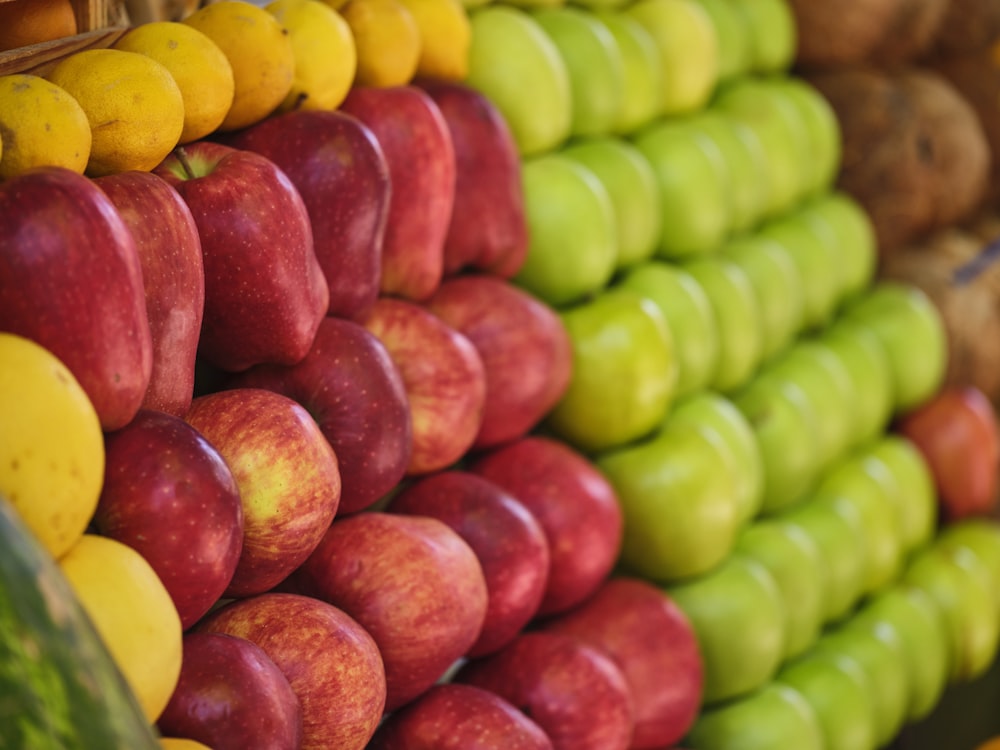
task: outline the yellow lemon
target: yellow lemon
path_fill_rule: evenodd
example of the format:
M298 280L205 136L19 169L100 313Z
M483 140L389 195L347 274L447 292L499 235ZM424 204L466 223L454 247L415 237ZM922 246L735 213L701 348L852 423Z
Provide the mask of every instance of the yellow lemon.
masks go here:
M91 152L92 134L86 114L76 99L58 85L38 76L23 74L0 75L0 138L8 146L0 155L0 180L8 179L36 166L61 166L83 174Z
M413 16L419 29L421 45L416 74L447 80L463 81L468 74L471 37L471 27L467 10L460 0L401 0Z
M354 80L357 60L354 39L348 24L338 12L319 0L275 0L264 7L289 31L295 59L295 69L292 88L279 107L279 111L298 109L334 110L343 102Z
M273 112L290 92L294 80L295 58L290 36L286 28L270 13L262 8L240 0L221 0L205 6L183 19L182 23L187 24L203 32L217 44L229 61L233 73L235 90L232 104L219 129L225 131L236 130L260 121Z
M103 433L94 407L75 377L55 355L29 339L9 333L0 333L0 494L7 497L31 531L56 559L79 541L94 514L103 484L105 455Z
M89 175L98 176L131 170L150 171L162 161L178 143L184 125L184 104L181 92L172 75L162 64L142 54L109 48L82 50L64 58L45 77L64 89L80 103L89 121L92 134L91 152L86 171Z
M357 52L357 66L356 83L366 86L387 87L408 84L415 75L420 55L420 30L412 14L400 0L350 0L340 11L351 28Z
M160 745L163 750L212 750L209 747L195 740L180 738L169 738L165 737L160 739Z
M154 722L163 711L177 684L182 660L182 628L180 618L169 594L150 564L134 549L116 540L91 534L86 534L59 560L59 566L106 645L150 722Z
M112 46L117 49L143 54L164 65L173 77L179 88L184 102L184 123L179 142L187 143L212 133L221 125L232 104L235 90L233 72L228 60L218 45L206 35L193 27L179 22L160 21L143 24L130 30Z

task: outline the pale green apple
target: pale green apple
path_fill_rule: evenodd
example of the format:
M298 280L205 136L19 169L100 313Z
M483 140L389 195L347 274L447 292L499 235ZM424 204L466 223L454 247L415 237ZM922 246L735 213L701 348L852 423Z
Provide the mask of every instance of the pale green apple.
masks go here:
M593 172L578 162L554 152L522 161L522 182L529 241L526 257L513 281L551 306L559 307L572 304L605 288L614 273L618 255L618 237L613 203L606 187Z
M935 535L938 522L938 508L936 491L932 473L923 455L913 443L897 433L888 432L865 447L865 453L870 459L880 461L893 477L899 493L897 504L899 511L899 525L904 555L910 555L928 544Z
M659 308L649 300L628 289L609 288L562 312L561 317L572 344L572 374L566 391L546 419L546 425L555 434L586 453L606 451L645 437L659 427L674 398L677 375L677 363L670 331Z
M571 113L570 136L604 135L611 132L616 124L623 99L624 83L624 63L615 38L604 24L589 11L569 5L556 7L543 7L532 12L533 17L553 41L563 59L569 78L571 94Z
M749 72L751 61L751 50L747 24L738 9L734 8L729 0L695 0L704 8L711 20L718 40L719 81L731 79Z
M469 68L465 83L485 94L499 110L508 124L522 156L536 155L556 148L569 137L572 113L570 78L565 64L556 46L535 20L526 11L506 5L491 3L469 11L471 36L468 57Z
M663 72L658 49L649 32L637 21L616 7L592 10L593 14L603 22L615 39L622 57L624 78L621 103L613 130L615 134L627 136L653 121L662 111Z
M802 212L822 217L836 234L840 263L841 304L851 301L866 291L875 279L878 256L874 227L870 216L850 194L839 190L832 190L818 196L804 206Z
M796 21L788 0L728 0L732 6L741 12L747 29L751 52L750 70L755 73L771 73L788 71L794 61L798 42Z
M572 142L561 150L561 154L578 162L592 171L605 186L613 204L618 242L616 268L621 270L651 258L655 252L661 232L659 187L652 167L640 151L627 140L614 136L596 136Z
M820 196L832 190L841 167L842 144L839 120L828 100L803 77L792 75L778 75L768 79L777 92L789 100L797 109L804 123L808 139L811 158L809 176L804 191L805 196Z
M998 608L1000 605L1000 524L996 519L987 517L968 517L951 522L943 527L937 538L935 543L947 550L969 550L983 561L990 574L991 581L989 587L996 595Z
M678 367L676 394L678 398L707 389L718 366L719 352L719 333L711 303L703 288L688 274L675 265L661 260L653 259L628 269L613 284L633 290L649 299L660 308L672 335Z

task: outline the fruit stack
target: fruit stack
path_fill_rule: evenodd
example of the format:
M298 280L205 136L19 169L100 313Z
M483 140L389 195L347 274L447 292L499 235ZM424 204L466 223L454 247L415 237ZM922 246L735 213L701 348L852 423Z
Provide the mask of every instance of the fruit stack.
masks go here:
M877 237L866 210L834 184L841 167L839 120L819 90L794 74L796 18L784 0L644 0L590 4L353 0L336 9L318 0L218 1L174 22L153 22L101 39L111 46L38 57L29 72L0 78L0 218L0 411L7 420L0 448L0 535L17 554L0 561L0 694L0 746L127 747L620 750L685 746L702 750L874 750L933 709L946 687L984 673L1000 642L1000 528L984 517L996 506L997 421L990 405L944 387L949 343L939 310L917 287L876 277ZM978 486L947 479L956 444ZM964 418L981 430L947 444L934 440ZM65 126L53 141L46 118Z

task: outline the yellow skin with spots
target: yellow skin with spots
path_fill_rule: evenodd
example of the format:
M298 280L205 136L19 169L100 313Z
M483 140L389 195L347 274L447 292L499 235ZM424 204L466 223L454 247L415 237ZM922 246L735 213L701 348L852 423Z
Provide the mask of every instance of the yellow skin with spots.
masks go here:
M105 459L103 433L94 407L72 373L49 351L25 338L8 333L0 333L0 493L9 499L31 531L54 557L59 558L80 539L96 508L103 481Z
M161 738L160 743L163 750L213 750L208 746L195 740L180 738Z

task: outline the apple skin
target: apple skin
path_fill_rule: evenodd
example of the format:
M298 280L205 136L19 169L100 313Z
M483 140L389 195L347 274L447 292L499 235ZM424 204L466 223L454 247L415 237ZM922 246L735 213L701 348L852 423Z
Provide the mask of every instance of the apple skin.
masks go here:
M484 623L476 641L467 651L466 656L473 658L494 652L514 638L536 614L546 589L550 565L549 544L542 527L533 514L519 501L491 481L469 472L455 470L439 472L416 480L396 493L385 507L386 512L437 518L458 533L471 547L483 570L489 597Z
M598 650L570 636L556 633L528 632L520 635L501 650L489 656L463 664L453 677L454 682L474 686L494 692L531 717L551 739L554 750L628 750L634 726L633 705L625 677L613 661Z
M552 742L540 727L531 719L495 693L469 685L447 683L433 686L411 703L389 716L380 726L368 746L368 750L553 750Z
M342 515L366 509L394 488L404 476L412 451L412 428L409 403L401 375L388 351L378 338L357 322L329 316L320 323L311 349L303 360L291 366L258 364L226 381L224 387L261 388L282 394L300 403L314 418L336 454L341 478L341 495L337 513Z
M383 343L400 373L407 396L411 417L412 448L406 474L412 476L425 474L451 466L469 450L480 431L486 402L487 387L485 366L474 344L464 335L420 304L402 299L380 297L360 323Z
M302 708L285 675L262 649L250 640L222 633L193 631L185 634L183 641L183 659L178 683L166 707L157 720L157 727L163 735L188 738L201 742L216 750L242 750L248 747L267 747L276 750L297 750L302 742Z
M147 314L153 347L151 376L141 407L182 417L189 407L193 396L195 364L204 310L205 284L201 242L197 227L187 206L176 191L160 177L149 172L129 171L97 178L93 180L110 198L133 236L141 267Z
M660 114L662 105L662 71L659 59L659 51L651 35L638 21L621 12L618 7L594 7L590 10L608 29L615 41L622 57L624 78L622 100L613 129L614 133L621 136L628 136L653 120Z
M175 604L184 629L188 629L216 603L230 583L243 549L244 513L236 478L220 454L201 434L182 419L166 413L142 409L128 425L105 436L105 479L92 522L98 533L122 542L137 550L157 574Z
M619 667L629 687L634 709L635 728L629 747L633 750L652 750L674 744L684 737L695 721L700 708L703 683L703 665L696 634L685 614L662 590L641 578L615 577L610 579L584 603L568 612L541 622L541 630L569 635L601 651Z
M240 493L244 511L244 539L239 562L225 593L226 597L242 597L267 591L285 578L306 559L319 543L338 510L341 486L337 457L315 421L303 407L288 397L264 389L237 388L195 398L185 420L205 437L216 449L230 468Z
M430 296L441 282L444 269L444 247L454 207L456 180L456 154L447 123L436 103L427 93L413 85L382 87L353 86L339 109L357 118L371 129L384 153L392 186L382 250L380 293L420 301Z
M940 523L938 502L932 472L923 455L913 442L895 432L889 431L861 449L869 459L880 463L888 470L899 492L896 504L899 514L899 525L901 544L904 555L908 555L923 546L935 536Z
M329 289L329 306L326 314L352 319L367 310L379 295L382 267L382 248L387 224L391 187L388 164L381 147L371 130L356 118L339 111L298 110L272 116L247 128L220 136L227 145L261 154L276 164L296 187L307 210L312 230L315 252Z
M0 317L2 330L30 339L52 352L74 375L93 404L104 430L114 430L128 423L140 409L152 373L153 349L143 287L141 264L133 237L110 199L90 180L66 168L40 167L5 181L0 189L0 216L5 217L0 246Z
M446 279L425 305L431 312L470 340L477 350L485 368L486 390L481 425L471 447L476 450L496 446L521 437L537 426L564 394L572 373L572 352L568 333L556 312L529 293L498 277L481 273L467 273Z
M371 511L339 519L330 525L315 551L282 585L282 589L324 600L348 613L368 631L379 648L385 667L387 691L386 711L394 711L430 688L476 642L485 621L489 595L483 570L472 548L455 530L436 518Z
M223 633L247 639L259 646L284 675L299 701L302 719L302 750L328 750L332 748L362 750L375 731L385 709L386 683L383 662L372 636L351 617L339 609L315 598L277 592L267 592L250 598L234 601L210 613L197 627L197 631Z
M419 78L414 83L429 95L438 107L448 127L455 154L456 168L454 205L444 245L444 275L449 276L469 267L508 279L516 274L526 258L528 238L521 174L521 162L516 143L508 125L497 106L481 92L466 84L439 79Z
M239 371L259 362L293 363L303 359L329 306L329 289L316 256L308 212L294 184L277 165L259 154L207 141L195 141L175 150L153 171L178 190L193 215L201 239L205 280L205 304L198 354L222 370Z
M481 455L469 464L468 469L504 489L522 503L537 519L544 531L550 550L550 569L545 594L538 610L538 616L553 615L580 604L596 591L612 570L619 555L622 537L622 512L613 488L596 467L586 457L560 441L539 435L530 435Z
M1000 428L993 405L983 392L975 386L957 384L944 387L927 401L901 416L895 424L895 431L907 438L921 451L933 475L944 521L950 522L966 517L992 514L998 506L1000 483Z

